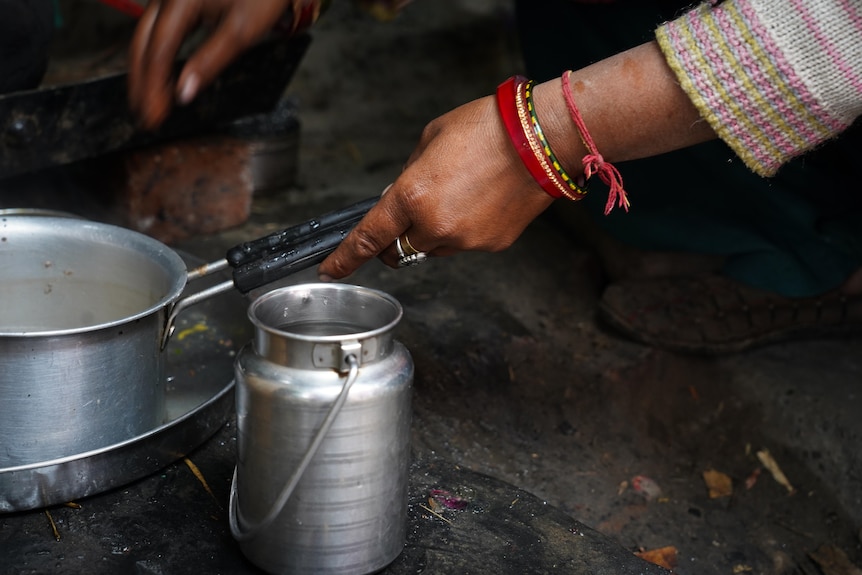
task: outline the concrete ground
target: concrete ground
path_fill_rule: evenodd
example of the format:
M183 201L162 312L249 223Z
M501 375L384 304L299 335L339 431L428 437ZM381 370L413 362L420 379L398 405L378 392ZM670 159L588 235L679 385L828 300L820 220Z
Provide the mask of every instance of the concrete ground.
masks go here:
M634 344L607 329L594 318L603 283L596 258L559 219L548 215L537 220L511 249L499 254L465 254L397 272L373 261L349 281L389 291L406 307L398 337L414 355L417 373L412 444L415 458L438 457L521 488L633 552L669 547L676 549L676 574L855 574L862 565L862 404L860 340L790 342L723 358L690 357ZM509 3L503 0L414 2L394 22L380 23L355 10L347 1L336 4L314 30L312 45L288 92L299 101L301 129L297 185L255 201L248 224L217 235L184 241L176 246L208 260L236 243L376 194L396 177L427 121L461 103L491 93L499 82L522 68ZM704 478L713 470L727 475L732 481L729 495L711 498ZM787 479L783 486L758 457L768 451ZM303 272L289 282L313 279L313 273Z

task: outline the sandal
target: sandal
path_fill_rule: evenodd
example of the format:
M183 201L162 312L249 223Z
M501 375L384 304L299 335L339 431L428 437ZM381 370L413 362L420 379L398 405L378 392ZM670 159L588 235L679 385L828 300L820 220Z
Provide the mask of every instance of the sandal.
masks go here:
M710 274L684 277L668 277L644 280L627 280L611 284L604 292L599 304L599 317L632 339L656 347L673 351L709 355L718 355L743 351L758 346L792 340L847 336L862 331L862 296L851 296L835 293L814 298L789 298L773 293L746 286L722 276Z

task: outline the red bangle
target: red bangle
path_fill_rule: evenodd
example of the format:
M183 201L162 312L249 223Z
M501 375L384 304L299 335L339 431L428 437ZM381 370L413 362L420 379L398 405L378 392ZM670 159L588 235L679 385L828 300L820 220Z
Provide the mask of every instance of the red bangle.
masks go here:
M549 161L542 145L536 135L527 105L526 92L530 82L523 76L517 75L510 78L498 86L496 96L499 111L510 139L528 171L545 192L554 198L565 197L574 200L581 199L584 193L576 194Z

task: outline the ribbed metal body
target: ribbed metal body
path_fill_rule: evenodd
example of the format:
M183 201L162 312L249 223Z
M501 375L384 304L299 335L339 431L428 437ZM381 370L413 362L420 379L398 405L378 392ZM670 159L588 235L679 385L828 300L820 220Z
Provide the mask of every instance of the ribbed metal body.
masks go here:
M241 549L251 561L272 574L365 574L378 571L393 561L402 550L406 534L409 443L413 363L405 347L393 339L392 331L402 315L400 305L389 296L369 289L339 284L314 284L280 289L263 296L250 305L249 314L256 328L254 343L241 350L236 362L238 433L237 465L232 506L235 511ZM357 360L358 371L337 414L288 498L272 522L263 525L321 428L349 376L345 361L350 356Z

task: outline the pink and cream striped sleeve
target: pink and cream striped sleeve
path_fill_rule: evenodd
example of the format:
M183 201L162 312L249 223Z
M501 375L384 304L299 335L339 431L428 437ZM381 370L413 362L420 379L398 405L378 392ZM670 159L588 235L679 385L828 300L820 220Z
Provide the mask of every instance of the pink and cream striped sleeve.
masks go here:
M669 65L703 117L750 169L763 176L772 176L782 164L842 132L862 113L862 0L728 0L721 3L709 2L702 4L681 17L658 28L656 37Z

